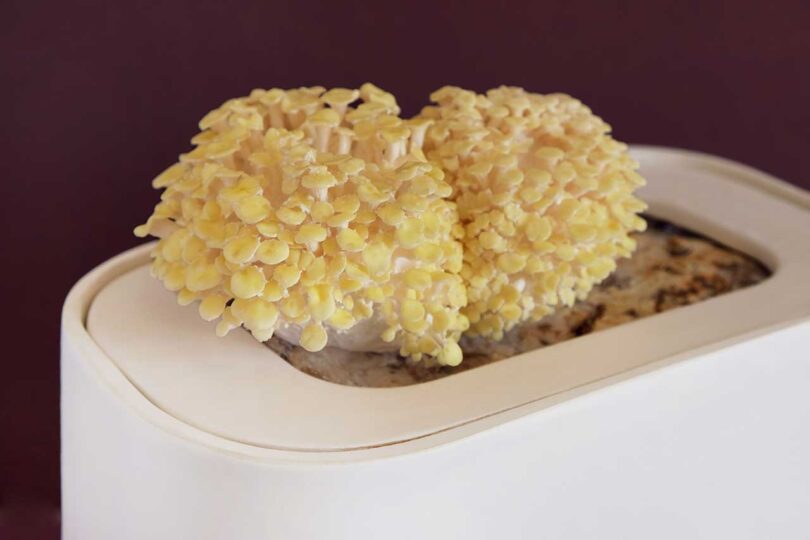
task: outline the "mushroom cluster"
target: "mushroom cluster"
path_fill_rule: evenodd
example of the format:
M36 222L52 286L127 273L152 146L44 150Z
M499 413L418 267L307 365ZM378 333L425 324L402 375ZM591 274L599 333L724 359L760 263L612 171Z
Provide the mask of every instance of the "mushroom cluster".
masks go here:
M462 361L458 340L468 321L459 311L466 303L466 292L459 275L462 265L461 229L454 204L447 199L452 191L439 167L427 161L420 149L428 123L420 119L403 121L393 96L368 83L358 90L312 88L254 91L248 97L230 100L200 120L201 132L191 142L197 146L153 181L154 188L166 188L149 221L135 229L135 235L161 237L153 253L152 273L186 305L198 299L201 318L218 321L217 334L222 335L243 324L261 342L276 333L310 351L319 351L328 344L351 350L398 349L402 355L418 359L425 355L452 366Z
M418 117L431 123L424 146L428 158L442 167L452 187L463 229L464 263L462 274L469 299L463 313L469 318L470 332L499 340L505 331L526 320L539 320L559 304L570 306L616 268L616 258L629 256L635 248L635 241L628 233L645 230L646 224L638 214L647 206L631 193L645 182L636 171L638 164L627 154L627 146L610 137L610 127L579 101L564 94L531 94L520 88L500 87L481 95L455 87L445 87L430 95L436 105L426 107Z
M152 272L185 305L198 301L201 318L217 321L218 336L243 325L261 342L277 335L312 352L330 346L359 351L395 351L414 360L429 359L444 365L456 365L463 359L458 340L466 330L496 339L519 322L543 317L559 304L570 305L615 268L615 258L631 254L635 244L629 233L645 228L638 214L646 206L631 193L644 182L624 146L609 137L609 127L578 101L563 95L538 95L505 86L482 95L449 86L430 96L435 103L413 119L401 119L394 96L368 83L358 90L314 88L255 90L248 96L227 101L200 121L201 132L192 139L195 148L153 180L153 187L165 189L153 213L134 234L160 238L153 252Z

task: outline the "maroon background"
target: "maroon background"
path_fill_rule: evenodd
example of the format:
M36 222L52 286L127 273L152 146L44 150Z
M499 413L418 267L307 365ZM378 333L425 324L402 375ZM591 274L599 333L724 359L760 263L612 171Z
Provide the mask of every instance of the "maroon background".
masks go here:
M565 91L582 99L615 127L615 135L622 140L693 148L742 161L809 188L810 115L807 67L810 62L810 9L807 2L646 2L596 3L589 7L568 1L426 3L418 8L415 2L229 2L224 0L187 2L42 2L5 0L0 8L0 96L7 110L0 141L2 164L2 300L6 310L0 388L0 537L21 535L56 537L59 499L58 342L60 304L71 285L83 274L107 258L138 243L130 231L148 215L157 198L148 181L185 151L199 117L222 101L260 87L322 84L355 87L368 79L397 95L406 114L415 113L435 88L450 83L481 90L506 82L540 92Z

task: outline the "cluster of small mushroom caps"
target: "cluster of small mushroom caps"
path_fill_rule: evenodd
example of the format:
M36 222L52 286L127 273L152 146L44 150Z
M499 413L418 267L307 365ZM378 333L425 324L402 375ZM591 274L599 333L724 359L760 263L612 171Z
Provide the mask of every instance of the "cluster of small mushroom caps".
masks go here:
M218 336L242 325L261 342L277 335L312 352L329 346L358 351L396 351L411 359L455 366L463 360L459 340L464 331L497 340L518 323L540 319L561 305L571 305L612 272L618 257L628 257L636 245L630 234L646 226L639 214L646 206L632 192L644 183L625 145L612 139L607 125L578 100L562 94L540 95L505 86L481 94L449 86L430 95L433 103L412 119L402 119L394 96L368 83L358 90L314 88L255 90L248 96L227 101L200 121L201 132L191 140L196 147L155 179L152 186L165 189L152 215L134 234L161 238L153 251L152 271L184 306L199 300L200 317L217 323Z

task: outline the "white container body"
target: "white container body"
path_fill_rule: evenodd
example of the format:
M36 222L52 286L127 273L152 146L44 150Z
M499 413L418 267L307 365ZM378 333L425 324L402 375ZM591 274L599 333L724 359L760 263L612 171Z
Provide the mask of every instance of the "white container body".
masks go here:
M804 280L810 276L810 202L807 196L751 169L716 158L673 150L642 148L634 150L651 185L645 195L655 213L762 258L775 272L764 284L416 387L376 390L340 387L300 374L264 348L265 360L250 369L264 398L207 401L199 396L255 391L239 369L253 349L223 365L199 350L208 378L179 378L173 369L189 369L174 358L146 358L154 343L141 343L116 330L88 332L88 311L110 284L143 266L148 248L138 248L103 265L81 281L66 300L62 333L62 469L63 535L66 540L147 539L540 538L809 538L810 526L810 290ZM295 410L273 414L286 403L296 403ZM243 347L239 337L227 347Z

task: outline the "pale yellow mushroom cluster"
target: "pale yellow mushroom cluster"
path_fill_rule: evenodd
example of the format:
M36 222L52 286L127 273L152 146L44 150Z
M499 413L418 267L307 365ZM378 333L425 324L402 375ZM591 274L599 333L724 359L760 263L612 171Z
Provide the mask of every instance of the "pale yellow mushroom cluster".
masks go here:
M464 230L464 265L461 273L467 290L468 303L462 312L469 318L470 332L496 339L520 322L540 319L558 305L570 305L586 296L594 284L606 278L616 267L616 258L629 256L636 246L630 232L644 230L645 222L638 214L647 206L631 193L645 182L636 171L638 164L628 155L626 146L610 137L610 127L576 99L562 94L538 95L519 88L501 87L481 95L455 87L444 87L430 96L435 105L426 107L418 118L431 122L424 145L428 158L442 167L452 188Z
M458 339L468 325L460 310L466 303L466 292L459 275L462 265L461 227L442 169L426 160L420 148L429 122L419 119L403 121L393 96L368 83L358 90L316 88L256 90L247 97L230 100L200 120L201 132L191 142L197 146L153 181L154 187L166 188L150 219L134 231L139 236L153 235L161 237L154 252L152 270L184 305L199 299L199 314L206 320L218 319L217 332L220 336L243 324L261 342L278 332L311 351L322 350L330 340L350 349L358 340L341 339L354 334L363 344L370 328L379 342L395 344L400 353L418 360L425 355L452 366L462 361Z
M230 100L200 120L201 132L191 140L196 147L153 181L154 188L166 188L149 221L135 229L136 236L159 236L151 270L184 306L198 300L201 318L217 322L218 336L242 325L262 342L276 334L313 352L330 345L350 350L395 350L414 360L428 359L448 366L463 360L458 341L465 330L497 340L518 323L542 318L558 305L570 305L613 271L618 257L627 257L636 245L629 233L645 229L639 214L646 206L631 193L644 183L624 145L610 138L610 127L577 100L562 94L540 95L502 86L483 95L448 86L430 96L435 103L413 119L402 120L394 96L368 83L358 90L314 88L255 90L247 97Z

